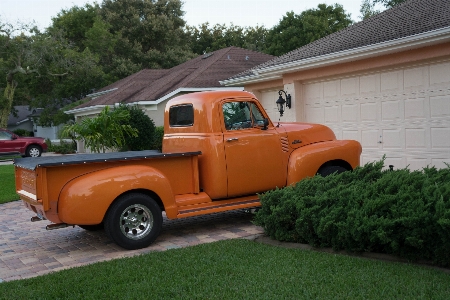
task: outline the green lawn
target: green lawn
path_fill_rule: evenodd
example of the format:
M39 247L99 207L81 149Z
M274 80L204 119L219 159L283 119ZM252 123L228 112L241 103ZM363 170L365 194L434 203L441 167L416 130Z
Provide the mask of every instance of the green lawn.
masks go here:
M163 252L155 252L145 255L105 262L58 272L30 279L0 283L0 299L118 299L143 299L147 298L162 299L302 299L306 298L327 299L448 299L450 294L450 273L419 266L368 260L360 258L294 249L286 249L245 240L227 240L219 242L181 249L176 249ZM14 165L0 166L0 204L18 199L14 187Z
M15 189L14 166L12 165L0 165L0 204L17 200L19 199L19 196L16 194Z
M276 247L245 240L227 240L218 242L162 252L155 252L140 256L109 261L62 271L30 279L0 283L0 299L192 299L438 299L448 299L450 294L450 274L430 268L398 263L391 263L311 251Z

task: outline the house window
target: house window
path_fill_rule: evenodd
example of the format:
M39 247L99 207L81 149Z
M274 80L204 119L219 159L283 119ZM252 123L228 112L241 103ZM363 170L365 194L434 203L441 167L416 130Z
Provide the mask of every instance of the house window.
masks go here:
M169 112L169 125L172 127L181 127L192 126L194 122L194 112L193 105L191 104L183 104L185 105L171 106Z

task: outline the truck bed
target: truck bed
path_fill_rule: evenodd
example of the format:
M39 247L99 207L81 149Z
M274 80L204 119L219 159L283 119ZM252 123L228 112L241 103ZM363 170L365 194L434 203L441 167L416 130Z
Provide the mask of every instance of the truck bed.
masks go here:
M69 155L53 156L34 158L29 157L23 158L18 158L14 159L14 165L18 167L34 171L38 167L57 166L81 164L96 162L106 162L130 160L151 159L166 157L172 157L191 156L200 155L201 151L194 152L172 153L163 153L157 150L147 150L143 151L135 151L121 152L81 154Z

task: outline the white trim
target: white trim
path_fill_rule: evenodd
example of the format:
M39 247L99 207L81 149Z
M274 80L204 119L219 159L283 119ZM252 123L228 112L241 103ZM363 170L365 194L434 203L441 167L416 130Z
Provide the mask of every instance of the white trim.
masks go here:
M242 87L212 87L210 88L180 88L170 93L159 99L153 101L149 101L143 100L131 103L127 103L127 105L139 105L143 106L148 105L158 105L158 104L174 97L178 94L184 92L200 92L205 91L228 90L237 90L242 91L245 89ZM91 106L65 111L66 114L77 114L84 113L100 109L100 110L107 106L113 107L119 104L115 103L110 105L99 105Z
M227 90L238 90L242 91L245 89L242 87L212 87L210 88L179 88L172 92L166 95L159 99L152 101L148 101L144 100L136 102L129 104L146 105L156 105L158 104L174 97L178 94L184 92L199 92L206 91Z
M450 26L443 28L402 38L397 39L367 46L360 47L309 58L259 69L253 71L253 75L220 81L221 85L242 85L250 83L259 82L282 78L283 74L342 63L357 60L393 53L408 49L408 50L430 45L436 44L441 42L450 40Z
M20 121L16 122L16 125L19 125L26 122L30 120L29 118L26 118Z
M101 111L104 107L108 106L112 107L112 105L94 105L96 106L92 106L75 109L69 110L64 112L64 113L69 114L77 114L81 112L88 112L94 110L100 109Z
M21 190L17 191L17 194L22 195L33 200L37 201L37 197L36 195L31 193L24 190Z

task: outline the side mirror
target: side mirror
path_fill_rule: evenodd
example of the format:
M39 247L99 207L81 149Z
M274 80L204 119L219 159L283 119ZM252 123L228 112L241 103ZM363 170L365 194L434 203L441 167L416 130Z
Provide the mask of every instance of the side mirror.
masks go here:
M264 118L263 121L263 126L262 130L267 130L268 128L269 122L268 118Z
M11 138L13 140L17 139L19 137L17 135L13 134Z

